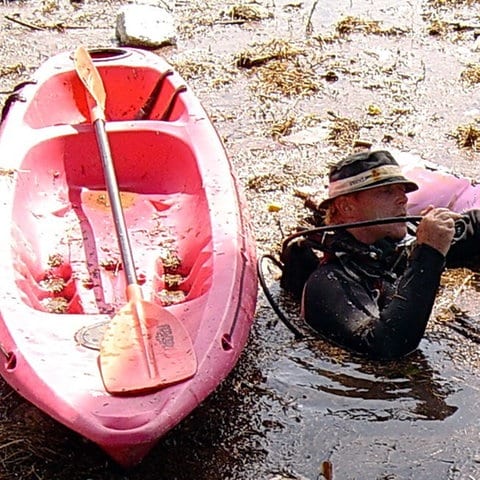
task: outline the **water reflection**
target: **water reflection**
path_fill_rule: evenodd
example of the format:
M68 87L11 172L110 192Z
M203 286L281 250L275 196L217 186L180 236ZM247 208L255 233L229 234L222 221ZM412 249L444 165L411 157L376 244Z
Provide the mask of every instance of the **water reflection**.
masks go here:
M360 398L366 400L386 400L392 404L392 408L386 408L380 411L371 411L369 417L367 408L356 408L349 412L345 412L346 416L354 418L366 417L372 420L383 421L393 418L401 420L417 419L430 420L443 420L453 414L458 408L447 404L446 399L453 391L449 386L437 380L438 372L431 368L426 358L421 351L417 351L409 357L400 361L383 364L371 362L365 362L350 365L346 373L338 373L324 369L318 369L319 375L337 382L342 388L321 385L320 390L332 394L353 398ZM405 410L405 402L414 400L414 404L409 408Z
M376 422L391 420L444 420L457 411L457 407L448 403L448 398L454 391L453 387L442 379L439 373L432 368L422 351L418 351L403 359L393 362L379 363L352 356L320 341L311 339L304 342L303 346L292 351L288 358L294 365L294 371L289 376L296 378L294 389L302 390L306 405L312 408L324 410L324 415L343 419L364 420Z
M422 350L417 350L410 355L398 360L386 362L371 361L349 353L307 333L307 339L297 343L287 355L290 363L277 370L277 381L282 382L283 375L285 386L290 382L289 392L298 397L305 396L305 390L309 392L306 396L306 404L312 402L312 408L323 407L325 416L332 416L344 419L364 420L378 422L390 420L445 420L457 411L458 407L447 402L449 396L455 392L453 385L445 380L441 373L431 366L432 359L427 357ZM285 312L289 318L298 318L298 307L288 294L276 291L281 310ZM443 368L434 361L434 365ZM300 330L302 325L297 323Z
M449 323L449 327L467 339L478 344L480 343L480 328L478 314L474 315L470 315L462 310L458 310L453 312L453 317L451 322Z

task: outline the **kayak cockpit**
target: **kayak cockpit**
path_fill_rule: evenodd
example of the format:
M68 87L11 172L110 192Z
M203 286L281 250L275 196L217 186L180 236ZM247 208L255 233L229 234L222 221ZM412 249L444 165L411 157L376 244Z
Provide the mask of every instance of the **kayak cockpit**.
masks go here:
M125 301L125 281L109 203L93 131L85 128L73 134L49 138L30 148L18 170L14 193L11 246L15 280L24 302L33 309L55 313L110 314ZM123 210L129 229L138 278L146 298L167 305L186 302L197 298L207 291L211 283L212 269L212 241L208 205L194 153L189 145L177 136L148 129L112 131L109 135L117 172Z

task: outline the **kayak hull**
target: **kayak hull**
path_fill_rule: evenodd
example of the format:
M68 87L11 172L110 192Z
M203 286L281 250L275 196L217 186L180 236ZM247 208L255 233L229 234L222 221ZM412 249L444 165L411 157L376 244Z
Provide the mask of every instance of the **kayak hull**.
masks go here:
M196 375L185 381L143 394L116 396L106 392L98 366L99 344L110 319L127 302L125 281L95 134L90 120L88 97L74 69L72 54L64 53L51 58L35 73L34 82L21 87L7 104L0 130L0 218L6 231L0 240L0 348L0 374L21 395L60 422L94 442L122 466L129 467L141 461L159 439L186 416L215 389L235 365L246 342L254 316L257 291L254 242L244 200L228 157L205 111L185 83L165 60L152 53L133 49L111 49L91 52L106 88L106 126L138 278L145 299L165 308L183 323L192 341L198 363Z

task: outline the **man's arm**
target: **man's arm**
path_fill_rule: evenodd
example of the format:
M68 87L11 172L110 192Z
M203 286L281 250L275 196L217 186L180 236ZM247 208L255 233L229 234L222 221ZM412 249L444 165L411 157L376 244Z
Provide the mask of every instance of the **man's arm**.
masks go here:
M414 350L418 345L424 333L436 295L445 261L444 256L434 248L424 244L416 247L412 253L408 266L396 285L393 294L384 295L380 292L370 291L363 281L355 278L338 264L325 264L315 271L306 284L303 300L303 312L306 322L326 338L348 349L376 358L390 359L402 356Z

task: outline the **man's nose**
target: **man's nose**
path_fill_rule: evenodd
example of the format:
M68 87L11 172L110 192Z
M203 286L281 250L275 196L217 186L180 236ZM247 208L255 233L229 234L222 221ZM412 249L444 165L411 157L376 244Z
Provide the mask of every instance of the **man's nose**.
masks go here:
M408 200L408 198L405 191L403 190L398 190L396 199L397 203L401 204L402 205L406 204Z

